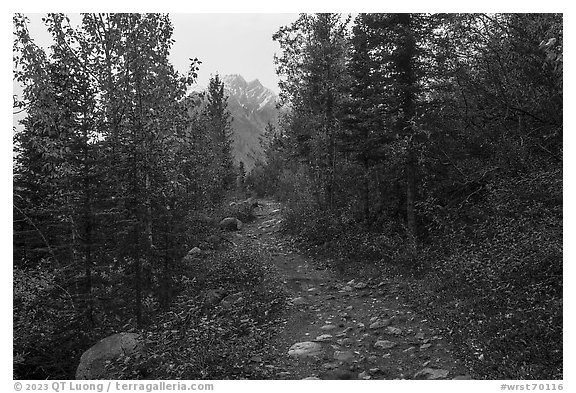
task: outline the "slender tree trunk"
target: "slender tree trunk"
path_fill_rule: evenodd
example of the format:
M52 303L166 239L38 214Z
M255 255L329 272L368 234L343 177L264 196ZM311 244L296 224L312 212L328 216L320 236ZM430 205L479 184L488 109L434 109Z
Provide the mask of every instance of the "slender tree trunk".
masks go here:
M366 226L368 226L370 222L370 187L369 168L369 164L368 159L364 158L364 162L364 214L365 218Z
M412 147L409 147L408 156L406 166L406 180L407 184L406 201L406 211L409 245L413 248L416 244L416 231L417 231L415 215L416 182L415 176L416 172L416 161L414 152Z
M84 185L84 238L85 268L86 290L86 312L87 318L90 324L94 325L93 312L92 285L92 241L93 243L92 234L93 231L92 226L92 214L90 188L90 182L88 170L88 163L85 162ZM85 156L85 160L89 158L86 150ZM84 148L87 150L87 146Z
M136 63L134 68L136 103L135 113L136 117L136 135L133 141L139 145L134 147L138 158L134 163L135 179L135 200L136 220L137 224L135 233L137 254L135 277L136 283L136 316L138 328L142 326L142 286L143 282L142 273L142 265L144 261L146 267L150 266L152 226L150 195L150 177L149 152L150 146L144 125L144 110L142 98L142 76L143 72L142 65L138 63L138 59L133 59ZM140 234L143 228L145 237L143 244L140 243ZM140 181L143 180L144 186L143 194L140 194ZM139 206L143 201L144 209ZM144 249L140 249L143 245Z
M416 83L414 71L414 60L416 53L416 45L412 23L413 23L411 14L397 14L398 23L403 31L396 58L396 66L399 73L399 83L401 87L401 106L402 114L399 120L399 130L402 135L406 136L408 142L405 172L407 188L406 193L406 210L407 234L409 245L415 248L417 232L415 214L416 182L416 168L417 164L413 139L414 130L412 124L413 118L415 114L415 93Z
M162 278L160 291L161 293L160 295L161 301L160 301L162 309L167 308L170 300L169 297L169 282L170 250L172 246L170 230L166 225L165 232L165 248L163 265Z
M93 233L93 220L90 170L93 164L90 162L89 125L85 123L88 115L84 110L82 124L82 149L83 161L82 165L83 187L83 226L84 231L83 235L84 255L85 285L86 306L85 309L86 317L91 326L94 326L92 288L92 267L93 263L92 256L93 241L92 237Z
M148 252L150 258L153 244L153 225L152 214L151 187L151 183L149 171L148 169L145 175L145 204L146 208L145 217L145 230Z
M140 226L137 222L133 229L133 238L134 246L132 255L134 259L135 281L135 299L134 310L136 321L137 327L142 327L142 287L141 283L142 277L142 272L141 274L142 267L140 251Z

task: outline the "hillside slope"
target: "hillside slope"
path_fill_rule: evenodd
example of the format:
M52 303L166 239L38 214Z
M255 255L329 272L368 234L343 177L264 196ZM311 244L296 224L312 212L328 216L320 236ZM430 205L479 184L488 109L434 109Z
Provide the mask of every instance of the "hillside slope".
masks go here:
M277 123L278 113L276 106L277 98L276 94L256 80L247 83L241 75L227 75L222 78L226 91L229 96L228 103L228 108L233 117L232 126L234 132L233 137L233 150L235 162L244 162L246 170L252 169L256 160L263 155L260 143L260 138L263 134L266 126L269 122L273 124Z
M259 141L268 123L277 124L278 118L278 112L276 105L278 97L273 91L263 86L258 79L248 82L239 74L222 76L226 94L228 98L228 108L232 117L233 141L233 154L235 163L243 162L246 170L249 171L253 168L256 161L264 155ZM202 100L201 93L207 89L199 85L193 85L188 95L195 96L194 100Z

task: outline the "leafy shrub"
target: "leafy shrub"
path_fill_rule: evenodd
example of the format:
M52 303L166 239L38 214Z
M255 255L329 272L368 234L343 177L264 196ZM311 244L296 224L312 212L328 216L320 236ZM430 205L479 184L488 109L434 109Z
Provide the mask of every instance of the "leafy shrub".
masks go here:
M193 265L188 265L188 270L185 274L189 284L186 290L179 295L171 310L160 317L145 333L148 355L144 358L120 359L110 369L116 370L113 379L137 379L141 378L174 379L211 379L264 378L267 371L253 365L248 359L256 353L265 354L267 346L274 332L271 328L285 305L285 295L274 272L269 266L269 256L259 251L231 250L197 261L197 265L204 265L204 273L200 279ZM221 289L226 294L240 294L232 307L222 303L207 308L203 306L203 295L211 289Z
M319 210L317 206L303 202L291 203L284 213L283 230L296 234L313 244L322 244L339 237L343 230L342 226L339 224L338 217L332 212Z
M455 338L463 342L468 349L465 354L472 367L482 378L543 379L562 378L562 202L561 172L551 171L493 182L485 199L465 211L468 216L465 226L459 227L459 221L453 219L452 229L444 232L444 237L435 240L444 244L433 257L430 277L436 280L436 289L446 304L454 299L461 306L451 312L442 309L435 315L444 324L451 327ZM476 214L476 219L470 221L471 214Z
M79 357L79 349L86 340L91 340L93 332L89 331L89 326L85 322L85 316L77 309L79 302L61 284L64 276L62 271L48 268L49 262L45 261L35 269L24 270L17 267L13 269L14 284L13 321L13 330L14 378L21 379L70 378L75 372L76 363L72 359Z
M277 162L273 161L266 164L260 160L256 162L254 167L246 177L245 184L247 190L259 197L269 196L273 196L278 186L278 180L281 169Z

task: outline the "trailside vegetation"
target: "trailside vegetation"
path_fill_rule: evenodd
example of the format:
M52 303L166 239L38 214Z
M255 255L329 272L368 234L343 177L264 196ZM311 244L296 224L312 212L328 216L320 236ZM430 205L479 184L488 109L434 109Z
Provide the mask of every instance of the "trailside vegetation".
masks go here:
M173 27L167 14L83 14L80 26L75 29L65 14L48 14L42 19L52 37L52 45L46 49L39 47L29 35L27 17L16 14L14 18L14 78L23 88L23 95L15 98L15 108L26 113L21 125L14 133L14 237L14 378L49 379L70 379L87 344L115 332L150 327L155 319L173 307L184 287L181 274L183 258L189 250L216 232L214 222L227 191L233 188L235 174L230 149L230 118L222 83L217 75L212 78L206 97L196 100L186 95L187 88L195 80L200 62L193 58L188 75L180 75L169 62ZM258 260L249 269L258 269Z
M276 196L287 203L285 230L300 236L304 242L349 260L346 268L357 271L361 266L377 266L384 275L392 268L414 282L412 295L452 338L478 378L549 379L562 377L562 184L563 54L562 14L359 14L352 23L340 14L302 14L293 24L280 28L274 37L283 50L276 60L285 113L277 129L265 140L266 158L246 179L255 192Z

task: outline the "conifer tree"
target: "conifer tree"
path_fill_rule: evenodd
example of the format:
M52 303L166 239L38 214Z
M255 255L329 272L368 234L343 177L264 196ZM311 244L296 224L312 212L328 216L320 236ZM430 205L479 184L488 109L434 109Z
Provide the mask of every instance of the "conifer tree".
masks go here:
M231 115L227 108L227 98L224 88L224 84L221 80L218 73L210 79L206 97L206 105L203 113L205 121L206 132L209 139L212 155L214 170L214 177L218 186L214 191L212 198L215 202L222 195L224 190L228 190L233 187L235 179L232 152L232 142Z

